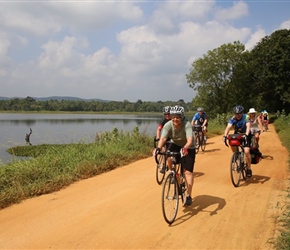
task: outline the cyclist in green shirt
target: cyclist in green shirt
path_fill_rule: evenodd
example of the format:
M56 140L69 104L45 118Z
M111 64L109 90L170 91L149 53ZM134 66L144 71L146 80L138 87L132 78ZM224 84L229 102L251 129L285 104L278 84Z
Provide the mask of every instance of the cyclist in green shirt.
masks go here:
M180 160L182 170L184 175L187 188L188 195L184 204L184 206L190 206L192 203L192 197L191 197L193 182L193 174L195 159L195 148L191 123L185 119L184 112L184 108L178 105L170 108L170 112L171 116L171 120L166 123L163 128L161 133L161 137L155 150L154 155L158 153L166 142L168 137L171 138L169 150L174 152L178 152L182 151L182 156L179 160ZM168 158L168 164L170 170L172 166L171 158Z

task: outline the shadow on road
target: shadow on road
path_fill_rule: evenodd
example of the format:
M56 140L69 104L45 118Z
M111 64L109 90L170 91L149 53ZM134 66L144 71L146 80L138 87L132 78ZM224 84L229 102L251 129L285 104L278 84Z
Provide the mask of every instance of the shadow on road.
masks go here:
M216 215L218 211L224 208L226 204L226 203L225 199L219 197L208 195L198 195L200 196L193 197L192 204L191 206L187 207L183 207L183 212L184 214L176 219L176 221L170 226L176 226L196 215L200 212L205 212L209 213L210 216ZM209 207L211 206L216 204L215 209L211 210Z

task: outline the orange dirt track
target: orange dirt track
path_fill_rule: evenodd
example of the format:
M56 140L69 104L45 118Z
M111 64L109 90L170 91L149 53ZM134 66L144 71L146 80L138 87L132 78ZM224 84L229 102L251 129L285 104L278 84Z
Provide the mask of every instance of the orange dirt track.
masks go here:
M240 187L236 188L231 183L229 166L231 151L222 144L221 136L208 139L206 151L198 153L195 166L195 182L193 190L193 203L191 207L185 208L180 206L176 221L170 226L163 219L161 208L161 188L155 180L155 165L153 157L147 158L96 177L78 182L60 191L28 200L0 211L0 249L224 249L274 249L271 243L278 233L277 216L283 212L287 193L288 181L287 160L288 154L286 149L282 146L272 124L270 130L261 135L260 149L265 157L259 164L252 166L254 176L246 182L242 181Z

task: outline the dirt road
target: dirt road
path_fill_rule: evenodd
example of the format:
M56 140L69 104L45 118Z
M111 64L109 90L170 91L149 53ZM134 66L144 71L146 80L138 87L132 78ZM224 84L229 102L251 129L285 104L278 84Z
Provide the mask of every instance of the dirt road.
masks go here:
M270 130L262 134L260 148L265 157L259 164L253 166L253 177L236 188L231 184L229 168L230 150L223 145L220 137L210 138L205 153L197 154L195 169L195 182L193 190L193 205L187 208L180 207L177 219L171 226L167 225L162 217L161 206L161 187L155 182L155 165L153 157L148 158L99 176L78 182L59 192L34 198L0 211L0 249L272 249L273 245L269 243L277 233L277 216L282 213L288 184L287 159L287 150L283 148L273 128L270 124Z

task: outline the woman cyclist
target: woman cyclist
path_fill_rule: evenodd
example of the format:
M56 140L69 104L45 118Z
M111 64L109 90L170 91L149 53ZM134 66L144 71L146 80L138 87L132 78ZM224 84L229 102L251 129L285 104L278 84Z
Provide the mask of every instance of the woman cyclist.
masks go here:
M246 177L252 177L251 162L250 145L251 139L250 122L248 116L249 115L244 114L244 110L243 106L239 105L233 108L233 111L235 115L229 119L228 124L224 132L223 141L225 144L227 136L229 133L232 127L234 128L234 133L237 134L244 134L246 137L244 148L245 155L247 166ZM231 149L234 153L235 149L235 146L231 146Z
M184 112L184 108L180 106L171 107L170 113L171 115L171 120L165 124L162 130L160 139L158 143L158 147L154 150L154 156L158 153L166 142L167 138L171 138L171 142L168 150L175 152L179 152L182 148L183 155L178 161L180 160L181 165L187 186L188 196L185 201L184 206L189 206L192 204L192 200L191 196L193 183L193 173L195 158L195 147L193 137L193 133L192 128L190 122L185 119ZM172 160L169 156L168 163L169 169L173 168L172 167Z
M258 144L260 137L261 131L263 131L263 128L262 121L261 117L257 115L257 111L253 108L250 108L248 114L249 114L250 128L252 136L256 136L255 137L258 148Z

